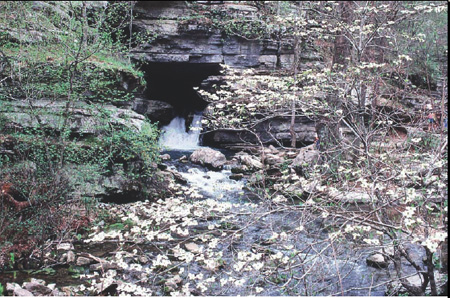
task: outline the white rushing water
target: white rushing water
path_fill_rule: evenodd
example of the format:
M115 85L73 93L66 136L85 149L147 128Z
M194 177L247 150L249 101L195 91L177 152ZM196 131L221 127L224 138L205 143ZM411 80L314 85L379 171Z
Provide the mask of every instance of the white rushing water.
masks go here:
M229 179L231 172L230 170L214 171L203 171L199 169L195 168L191 168L186 172L180 172L181 175L187 180L190 185L201 192L209 197L214 198L219 200L222 198L227 198L227 201L233 201L241 195L243 195L243 189L242 191L244 185L243 181L237 181Z
M193 150L199 148L199 138L202 127L201 122L202 118L202 114L195 114L192 123L188 132L186 130L185 119L181 117L177 117L172 120L167 126L162 127L163 134L160 139L160 144L163 148L167 149L184 150Z

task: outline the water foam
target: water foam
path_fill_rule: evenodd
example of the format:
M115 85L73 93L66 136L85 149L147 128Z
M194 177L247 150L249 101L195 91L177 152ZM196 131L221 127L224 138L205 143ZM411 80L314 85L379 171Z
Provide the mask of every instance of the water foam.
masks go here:
M195 114L191 125L189 131L186 131L185 119L181 117L176 117L166 126L162 127L163 134L160 139L160 144L163 148L167 149L184 150L194 150L200 148L199 143L199 139L202 127L201 121L203 116L200 114Z

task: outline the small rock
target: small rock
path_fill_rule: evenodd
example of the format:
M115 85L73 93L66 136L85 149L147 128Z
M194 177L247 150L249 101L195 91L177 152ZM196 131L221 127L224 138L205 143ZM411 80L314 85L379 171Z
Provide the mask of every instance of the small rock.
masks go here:
M386 247L382 249L382 252L389 257L394 257L394 248L392 247Z
M140 256L139 255L138 260L141 264L147 264L149 261L150 260L146 257L144 256Z
M79 266L83 266L88 265L92 263L92 260L90 258L82 257L78 257L77 262L76 260L76 265Z
M239 174L233 174L228 177L232 180L235 180L239 181L239 180L243 179L244 175L241 173Z
M265 161L266 164L271 165L279 165L283 163L284 161L285 160L281 157L277 155L271 154L267 154L264 161Z
M118 269L118 267L116 264L108 262L101 262L103 263L98 263L90 265L89 269L92 271L106 271L112 269Z
M70 286L65 286L67 287L63 287L60 289L62 293L66 296L72 296L72 291Z
M187 159L186 155L184 155L180 157L179 160L179 161L183 161L187 160Z
M232 167L231 170L232 173L235 174L245 173L249 171L248 167L244 165L237 165L239 166Z
M163 171L167 170L168 168L169 167L165 164L161 164L163 163L159 164L158 165L158 169L159 169Z
M164 155L160 155L160 159L164 161L170 160L171 158L169 154L162 154Z
M31 277L30 282L40 283L39 284L45 285L46 283L46 281L41 279L32 278Z
M20 288L15 288L13 292L13 296L34 296L30 291Z
M215 272L216 271L222 266L219 262L213 259L212 259L205 263L205 265L201 267L207 270Z
M24 288L28 291L29 291L35 296L48 296L52 291L51 289L42 284L35 282L27 282L29 283L24 283Z
M388 267L389 263L382 254L378 253L377 253L370 256L366 259L367 265L376 268L386 268Z
M65 254L62 254L59 260L61 263L62 263L66 262L67 258L67 253L63 253Z
M185 246L187 250L192 252L195 253L200 253L202 251L200 247L197 244L193 243L187 243Z
M249 155L239 155L239 160L242 164L246 166L252 170L258 170L263 168L263 164L257 159Z
M56 288L56 284L48 284L48 286L47 287L52 290L55 290Z
M296 152L292 151L288 151L286 154L286 156L290 159L294 158L299 154Z
M15 289L19 289L21 288L19 284L15 283L7 283L6 286L6 290L8 294L8 295L12 295L12 293L13 293Z
M182 278L178 275L175 275L175 276L167 280L165 283L166 286L174 288L174 289L178 287L176 286L182 282Z
M75 262L76 257L74 252L73 251L69 251L68 253L67 251L67 260L66 258L67 263L71 263Z
M56 249L59 251L66 251L73 250L74 248L73 244L71 243L61 243L59 244L58 244Z

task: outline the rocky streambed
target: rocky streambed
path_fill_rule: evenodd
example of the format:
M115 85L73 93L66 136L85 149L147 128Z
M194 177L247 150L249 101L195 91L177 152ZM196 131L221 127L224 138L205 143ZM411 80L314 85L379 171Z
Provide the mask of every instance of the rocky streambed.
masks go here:
M3 272L0 276L7 295L229 295L262 295L267 296L290 295L386 295L402 289L393 275L393 264L388 260L389 250L366 245L361 240L335 236L337 231L323 219L312 217L301 200L292 200L283 196L283 189L271 194L253 190L254 183L262 183L258 175L258 168L264 165L245 152L223 158L218 151L202 148L199 153L172 151L165 156L164 168L179 176L178 180L170 182L171 196L157 201L142 201L124 204L100 204L99 209L114 215L113 220L99 222L86 238L67 243L50 243L53 248L48 257L54 260L38 271ZM314 156L314 149L305 149L296 155L277 152L272 148L266 155L285 160L290 165L310 150L309 156ZM275 161L270 168L286 172L293 185L300 180L292 167L282 170ZM410 264L403 262L404 270L412 282L418 278ZM425 255L418 245L407 246L418 261ZM232 179L235 172L240 172L239 179Z

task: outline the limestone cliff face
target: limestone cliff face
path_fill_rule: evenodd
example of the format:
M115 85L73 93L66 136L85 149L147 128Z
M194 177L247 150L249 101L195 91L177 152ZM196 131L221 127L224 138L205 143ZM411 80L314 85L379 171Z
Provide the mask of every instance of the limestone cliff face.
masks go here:
M221 63L238 68L253 68L272 69L277 67L288 68L292 67L293 55L292 49L287 43L283 46L272 40L249 40L235 36L228 36L219 30L214 28L208 19L196 19L192 16L196 11L186 5L186 1L139 1L136 6L137 17L133 22L134 31L147 31L156 35L156 39L152 42L144 45L134 52L135 58L139 57L148 62L209 63ZM257 9L253 6L232 4L227 1L197 1L197 5L201 5L219 10L223 13L237 13L246 18L252 18Z

